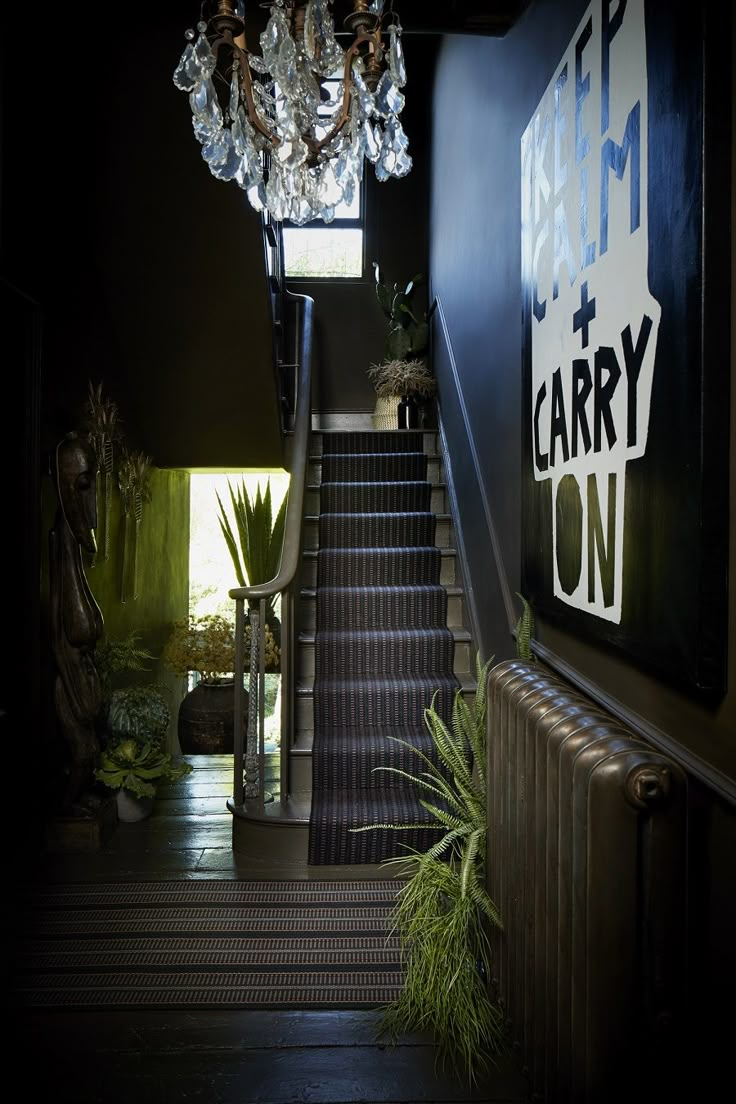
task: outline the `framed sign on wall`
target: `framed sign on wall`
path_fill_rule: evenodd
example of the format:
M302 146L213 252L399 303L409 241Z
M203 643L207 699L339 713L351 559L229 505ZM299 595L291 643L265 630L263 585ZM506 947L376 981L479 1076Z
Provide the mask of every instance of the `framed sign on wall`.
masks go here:
M727 16L721 11L719 28L705 27L703 11L681 11L658 0L593 0L580 22L521 138L521 214L523 357L522 587L538 614L574 634L614 648L679 685L711 691L724 689L727 619L729 309L730 85Z

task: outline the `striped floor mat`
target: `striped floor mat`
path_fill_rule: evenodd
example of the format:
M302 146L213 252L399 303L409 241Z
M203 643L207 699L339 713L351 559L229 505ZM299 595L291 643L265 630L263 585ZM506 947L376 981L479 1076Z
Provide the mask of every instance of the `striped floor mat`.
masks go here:
M398 890L397 881L303 882L200 881L125 883L38 888L27 895L26 937L16 964L15 987L19 1003L26 1008L66 1008L234 1009L263 1008L353 1009L374 1007L395 999L402 983L398 939L390 933L388 918Z

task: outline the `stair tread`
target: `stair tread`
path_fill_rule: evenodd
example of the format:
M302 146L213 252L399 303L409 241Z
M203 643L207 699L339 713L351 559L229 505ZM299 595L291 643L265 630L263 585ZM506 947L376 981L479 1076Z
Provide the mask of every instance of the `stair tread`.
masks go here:
M312 435L334 435L355 432L362 435L369 434L385 434L394 430L378 429L371 425L365 427L361 426L354 429L339 426L331 427L322 427L312 431ZM409 434L413 435L430 434L439 432L436 428L418 427L411 427L398 430L396 431L403 435ZM364 413L370 415L372 411L368 410Z
M454 547L430 545L424 546L402 546L398 548L394 546L374 548L372 550L377 552L384 553L400 551L410 551L412 552L423 551L430 549L437 549L442 555L447 557L456 555L456 550ZM346 553L366 550L358 546L356 547L344 547L323 549L323 551ZM320 549L305 549L303 552L303 558L316 558Z
M361 828L365 830L374 825L391 825L404 822L423 826L425 831L437 825L435 819L420 803L409 788L400 792L405 800L399 815L395 805L397 791L389 789L347 788L328 790L312 797L313 813L316 806L323 818L328 811L336 814L334 828L344 830ZM424 841L424 846L417 847L411 831L397 831L402 846L422 851L435 842L435 837ZM388 854L381 855L380 862L393 857L394 853L390 841L384 837L381 842L389 849ZM437 828L436 840L440 838L445 830Z
M418 584L413 584L419 589L444 589L449 597L464 597L464 590L462 586L455 584L427 584L425 588ZM315 600L317 592L316 587L301 587L300 595L303 599L310 600ZM376 586L372 588L368 587L362 588L364 590L389 590L402 591L407 589L406 587L396 586ZM349 591L354 588L348 587L335 587L333 588L321 588L323 589L342 590ZM314 553L316 556L316 549Z
M383 635L383 630L365 630L353 629L351 630L323 630L321 634L331 636L342 635L346 636L358 633L364 636L371 636L378 637ZM464 629L449 627L444 628L452 634L455 643L471 642L471 634ZM435 628L392 629L392 635L404 632L408 635L418 633L429 633L443 631L443 627ZM300 644L313 645L316 637L316 630L300 632L298 639Z
M465 693L469 691L475 692L477 688L476 680L467 671L457 675L442 676L432 675L423 678L414 676L412 680L415 685L437 688L453 685ZM406 679L381 677L382 678L366 678L352 680L351 685L363 687L391 686L406 682ZM297 681L295 689L296 695L300 697L313 697L314 681L306 681L302 679ZM345 680L339 679L321 680L321 685L343 685Z
M347 453L343 452L317 453L310 453L309 462L322 461L326 456L335 457L349 457L353 459L357 457L391 456L394 457L399 456L403 458L411 456L421 455L427 457L428 461L437 460L441 460L441 454L437 452L426 452L419 448L415 451L397 452L388 452L384 451Z
M304 520L308 522L318 522L321 516L336 517L382 517L380 518L423 516L433 516L439 521L451 521L451 513L436 513L428 509L427 511L356 511L352 512L342 511L332 511L315 514L304 515Z
M358 487L366 485L380 485L381 481L326 481L319 483L308 483L305 489L309 492L318 492L323 486ZM447 488L446 482L432 482L428 480L402 480L394 483L395 486L420 484L430 483L433 488Z

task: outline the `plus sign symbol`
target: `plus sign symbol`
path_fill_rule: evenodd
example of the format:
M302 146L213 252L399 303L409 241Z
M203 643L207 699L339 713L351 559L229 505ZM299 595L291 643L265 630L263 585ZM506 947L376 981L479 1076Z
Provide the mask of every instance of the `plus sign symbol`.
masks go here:
M582 347L585 348L589 345L589 325L596 316L596 298L588 299L588 285L587 281L583 281L581 285L581 307L573 313L573 332L582 331Z

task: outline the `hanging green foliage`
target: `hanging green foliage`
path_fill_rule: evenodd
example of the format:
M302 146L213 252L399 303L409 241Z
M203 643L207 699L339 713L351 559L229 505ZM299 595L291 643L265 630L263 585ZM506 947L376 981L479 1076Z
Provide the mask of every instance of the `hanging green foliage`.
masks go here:
M121 582L121 603L127 600L127 585L130 572L129 561L129 532L132 522L133 536L132 596L135 601L138 597L138 553L140 530L143 513L143 504L151 500L150 479L151 457L139 452L129 452L124 448L118 469L118 482L123 508L123 558Z
M102 395L102 382L95 387L88 380L88 394L85 415L86 431L95 451L99 469L103 474L104 483L103 532L103 560L108 561L110 552L110 523L114 466L114 447L120 438L118 409L116 403ZM95 564L96 556L91 566Z

